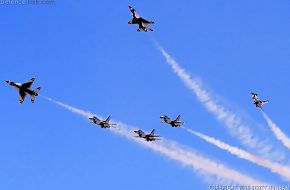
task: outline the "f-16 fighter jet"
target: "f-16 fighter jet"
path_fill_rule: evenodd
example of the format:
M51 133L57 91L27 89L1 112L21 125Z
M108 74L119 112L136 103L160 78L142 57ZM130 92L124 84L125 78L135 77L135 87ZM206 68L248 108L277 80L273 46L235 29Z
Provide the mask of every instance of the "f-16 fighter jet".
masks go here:
M31 89L30 88L35 80L35 78L31 78L30 80L22 84L13 82L8 80L6 82L17 90L18 90L19 94L19 101L21 104L23 103L25 98L27 94L29 94L31 98L31 102L34 103L36 95L37 97L38 95L39 90L40 92L41 87L39 87L33 90Z
M180 116L179 114L175 120L170 119L168 116L164 115L165 116L160 116L160 119L161 117L163 123L165 123L169 124L173 127L179 127L185 124L183 123L185 122L180 121L181 114Z
M253 102L255 105L257 107L261 109L262 109L262 105L263 105L269 102L268 100L259 100L258 95L257 93L251 92Z
M92 116L94 117L89 118L93 123L101 126L101 128L109 128L114 125L117 125L115 124L111 124L109 123L111 118L111 116L110 116L105 120L103 121L96 117L96 116Z
M135 137L143 138L147 141L151 141L160 140L162 139L157 138L161 136L156 136L155 133L155 129L153 129L151 133L147 134L141 130L134 131L138 136Z
M127 23L130 24L138 24L139 26L140 27L136 30L139 32L143 31L147 32L148 31L152 31L154 30L146 26L149 24L154 24L154 21L147 20L139 16L137 12L136 13L135 9L130 6L129 7L130 11L132 12L133 18L132 20Z

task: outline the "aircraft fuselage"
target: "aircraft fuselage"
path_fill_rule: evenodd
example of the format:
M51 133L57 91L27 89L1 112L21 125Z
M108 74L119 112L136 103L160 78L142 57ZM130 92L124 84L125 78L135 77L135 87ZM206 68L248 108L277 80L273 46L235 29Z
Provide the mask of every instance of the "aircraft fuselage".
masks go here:
M156 138L149 136L151 135L146 135L145 137L146 141L154 141L155 139Z
M262 107L262 103L260 101L256 101L254 102L255 106L261 108Z
M101 128L109 128L111 126L106 122L101 122L100 124Z
M11 81L6 81L6 82L20 92L23 92L29 94L29 95L38 96L38 94L29 88L24 88L20 83L16 83Z
M171 121L170 123L172 127L177 127L181 126L181 123L179 122Z

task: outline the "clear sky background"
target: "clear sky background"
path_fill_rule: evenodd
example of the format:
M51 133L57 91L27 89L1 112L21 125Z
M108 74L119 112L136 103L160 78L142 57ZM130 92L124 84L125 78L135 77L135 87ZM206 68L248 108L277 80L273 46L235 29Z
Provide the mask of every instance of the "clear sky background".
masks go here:
M174 117L180 113L188 127L250 151L228 132L225 127L210 114L174 73L154 44L155 40L161 45L192 75L199 77L208 90L214 94L227 107L234 110L251 123L255 136L268 138L276 151L281 152L282 162L289 165L290 151L283 147L270 131L259 110L253 106L250 97L250 91L257 91L262 98L270 99L270 103L264 106L265 110L284 132L290 136L289 122L290 104L288 100L290 93L289 87L290 55L290 2L285 0L277 1L248 0L238 1L184 0L174 1L128 1L124 0L112 1L105 0L87 1L56 0L55 5L0 5L0 57L1 67L0 74L2 82L0 90L1 111L0 156L0 189L44 190L59 189L141 189L208 189L209 182L191 169L124 138L117 136L62 108L40 97L31 105L28 96L23 105L19 104L17 92L3 81L11 80L23 83L32 77L36 77L33 87L42 86L40 94L106 117L110 114L114 119L148 131L155 128L160 135L197 150L201 154L257 179L277 184L290 184L279 176L266 169L235 157L193 136L182 129L173 128L160 123L159 116L164 114ZM132 18L127 5L133 6L142 17L156 21L151 27L155 31L150 33L137 33L137 26L126 24Z

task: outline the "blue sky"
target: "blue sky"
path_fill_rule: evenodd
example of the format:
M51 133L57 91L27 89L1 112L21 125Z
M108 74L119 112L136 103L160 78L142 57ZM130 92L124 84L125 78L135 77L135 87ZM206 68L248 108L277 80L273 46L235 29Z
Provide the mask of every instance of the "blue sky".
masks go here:
M94 126L88 121L40 97L32 105L27 98L23 105L18 104L18 93L3 81L6 80L24 82L32 77L37 77L33 87L42 86L41 94L104 116L111 115L115 119L148 131L155 127L160 135L197 150L205 156L218 161L241 172L270 183L281 184L289 184L284 179L266 169L235 157L201 140L181 129L174 129L160 123L159 116L165 114L174 117L178 114L182 115L187 127L222 140L230 144L252 151L243 145L219 122L210 114L174 73L154 44L155 40L166 49L189 73L200 78L207 89L217 97L223 104L241 114L241 117L250 122L256 135L262 138L267 137L276 150L284 153L284 163L289 164L290 153L272 134L259 111L254 108L250 99L250 91L257 91L261 97L269 99L271 103L265 106L265 110L286 134L290 134L288 114L290 110L289 104L286 100L290 97L289 82L290 38L289 11L290 3L286 1L267 2L263 1L179 1L137 2L124 0L113 2L104 0L83 2L79 1L57 0L55 5L0 5L1 24L0 37L1 66L0 74L2 82L0 95L2 108L0 142L0 189L100 189L148 189L207 189L209 183L191 169L126 139ZM136 26L128 25L131 16L127 5L132 5L141 16L155 21L153 33L138 33Z

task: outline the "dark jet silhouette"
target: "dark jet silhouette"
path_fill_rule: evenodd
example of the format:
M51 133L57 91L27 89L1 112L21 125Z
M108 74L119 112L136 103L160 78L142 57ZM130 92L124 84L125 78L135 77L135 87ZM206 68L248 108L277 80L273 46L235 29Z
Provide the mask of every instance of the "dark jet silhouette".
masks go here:
M39 90L40 92L41 87L39 87L33 90L31 89L30 88L35 80L35 78L31 78L30 80L22 84L7 80L6 83L7 83L11 86L15 88L19 93L19 101L21 104L23 103L25 98L27 94L29 94L31 98L31 102L34 103L36 95L37 97L38 95Z
M154 21L147 20L139 16L137 12L136 13L135 9L130 6L129 7L130 11L132 12L133 18L132 20L127 23L130 24L138 24L139 26L140 27L136 30L139 32L143 31L147 32L148 31L152 31L154 30L150 28L146 25L150 24L154 24Z

